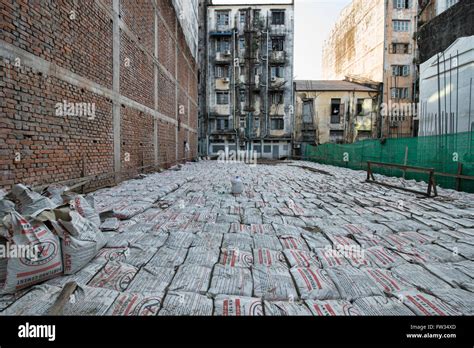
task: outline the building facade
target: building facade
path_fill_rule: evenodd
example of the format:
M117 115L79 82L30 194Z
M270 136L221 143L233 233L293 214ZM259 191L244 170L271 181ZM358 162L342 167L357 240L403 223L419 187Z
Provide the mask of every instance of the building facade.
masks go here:
M474 54L474 3L469 0L448 1L444 0L420 0L420 19L418 36L420 59L420 135L426 136L435 135L442 135L474 131L473 100Z
M0 19L2 26L0 33L0 121L2 128L0 135L0 150L2 157L0 164L0 187L9 188L18 181L33 186L85 177L93 177L85 190L90 190L134 176L143 170L155 170L197 156L198 75L197 60L197 1L181 0L144 0L139 2L122 0L103 0L72 2L30 1L24 3L0 0Z
M417 44L416 39L418 2L412 0L354 0L342 12L339 19L325 44L323 52L323 75L325 79L339 80L349 78L364 79L378 83L381 87L381 102L386 105L385 111L390 110L390 112L380 112L377 121L378 137L406 137L416 135L418 127L418 116L415 107L409 109L415 112L407 113L391 112L395 104L416 104L418 100L418 88L417 84L418 76L416 60L417 56Z
M201 71L200 98L202 102L200 117L200 152L206 155L215 155L222 151L256 151L259 157L270 158L281 158L291 155L291 138L293 123L293 60L294 38L294 6L292 0L286 4L262 5L222 5L202 1L201 6L201 18L206 20L201 24L203 36L201 36Z
M337 81L333 80L325 81L295 81L295 105L294 152L296 156L303 154L306 145L317 145L330 142L337 143L351 143L357 140L372 138L375 131L374 126L376 121L379 96L378 89L346 81Z

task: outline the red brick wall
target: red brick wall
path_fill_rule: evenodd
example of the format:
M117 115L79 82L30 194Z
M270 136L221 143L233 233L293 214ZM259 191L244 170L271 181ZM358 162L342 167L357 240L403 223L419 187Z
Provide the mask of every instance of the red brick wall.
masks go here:
M15 183L22 182L33 186L91 175L110 173L114 170L112 101L88 82L79 86L66 82L62 76L55 77L53 72L41 73L41 69L23 60L19 68L11 58L0 56L0 186L9 189ZM0 0L0 46L5 42L92 82L110 93L113 87L113 39L112 0L76 2L72 0L52 1ZM149 0L121 0L120 17L126 27L120 34L120 94L142 106L120 105L121 121L120 130L121 168L136 173L138 167L154 164L154 123L152 111L155 107L154 67L155 21L153 1ZM179 158L183 157L185 141L189 134L190 156L197 156L197 133L186 130L186 125L197 129L197 65L187 46L170 0L157 0L158 15L158 103L156 111L175 120L178 105L184 105L186 114L181 116L181 127L176 141L176 125L162 120L158 120L158 159L161 166L169 165L176 160L176 145ZM63 100L74 103L95 103L95 118L89 119L85 116L56 116L55 105ZM90 184L89 189L112 183L113 176L103 176ZM125 162L125 153L130 154L130 161ZM20 161L14 161L17 153L21 155ZM126 58L130 60L130 66L125 66ZM76 19L70 19L73 10Z

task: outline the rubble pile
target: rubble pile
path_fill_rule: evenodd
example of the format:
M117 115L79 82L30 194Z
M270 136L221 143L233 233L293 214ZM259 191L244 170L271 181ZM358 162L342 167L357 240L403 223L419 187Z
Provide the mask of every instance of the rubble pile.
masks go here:
M416 195L365 182L366 172L309 163L299 166L288 163L252 166L202 161L182 166L180 170L153 174L125 182L116 187L100 190L86 197L71 196L65 208L57 197L66 197L59 188L51 189L39 199L21 193L16 195L21 202L16 212L4 213L14 208L6 200L1 201L0 214L13 216L10 223L22 228L21 215L25 214L51 229L47 237L61 243L61 268L52 279L41 279L41 284L0 297L0 314L44 315L51 301L47 294L55 297L67 282L75 281L79 286L63 314L90 315L441 315L472 315L474 308L474 195L440 188L438 198L424 199ZM424 183L384 177L382 181L423 191ZM243 190L241 194L232 194L232 182L237 176L241 180ZM65 267L64 252L71 255Z

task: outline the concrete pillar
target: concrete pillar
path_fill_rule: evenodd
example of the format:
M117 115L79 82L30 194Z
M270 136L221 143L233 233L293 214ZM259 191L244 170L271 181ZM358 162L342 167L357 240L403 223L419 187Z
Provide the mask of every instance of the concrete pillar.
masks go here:
M119 94L120 96L120 29L119 24L120 0L113 0L113 90L114 94L113 101L113 138L114 160L114 171L118 173L121 169L121 136L120 132L121 124L121 108Z

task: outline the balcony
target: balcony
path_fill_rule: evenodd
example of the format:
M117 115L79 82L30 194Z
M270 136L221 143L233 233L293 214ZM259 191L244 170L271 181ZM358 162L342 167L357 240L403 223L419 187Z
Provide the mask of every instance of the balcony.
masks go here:
M270 80L270 88L274 90L276 89L280 89L284 88L285 82L286 82L284 78L280 77L271 77Z
M216 90L225 91L230 89L230 78L226 77L224 78L217 78L215 81L215 86Z
M222 52L217 52L216 55L216 63L230 63L232 59L232 52L229 50Z
M271 63L281 63L279 64L285 63L286 57L286 52L284 51L272 51L269 58Z

